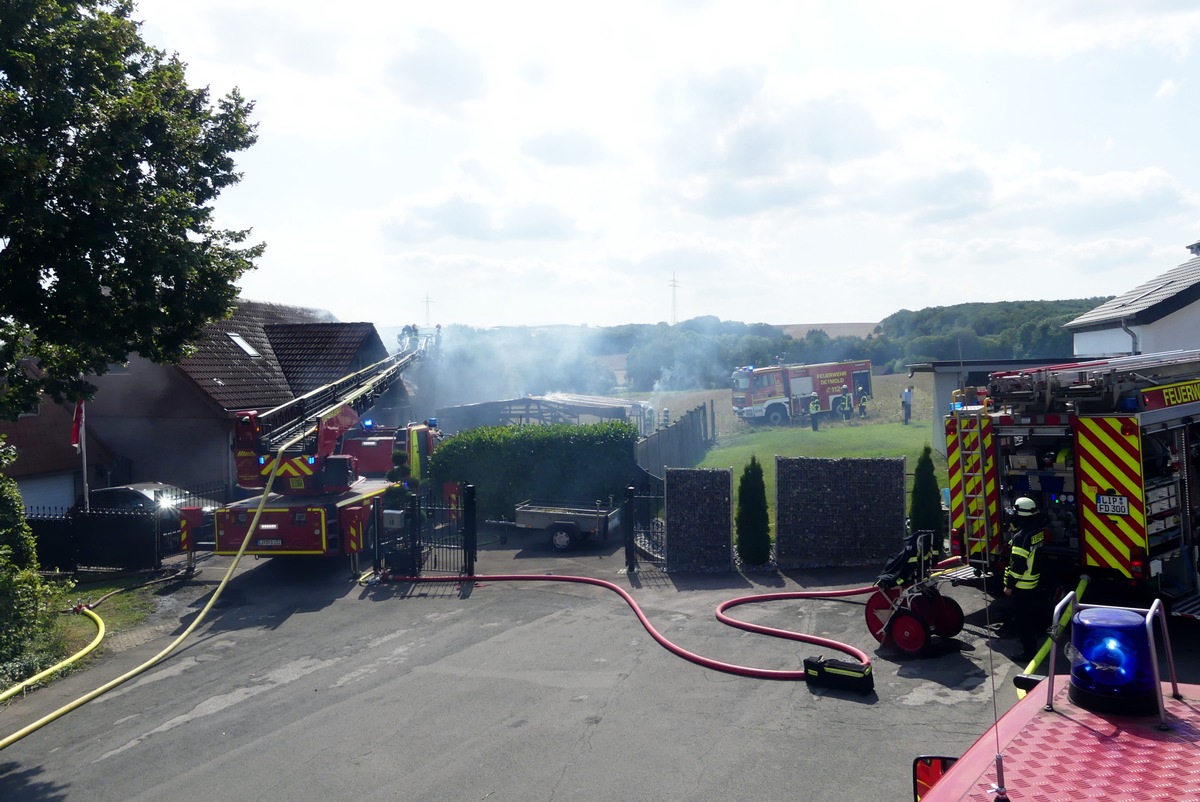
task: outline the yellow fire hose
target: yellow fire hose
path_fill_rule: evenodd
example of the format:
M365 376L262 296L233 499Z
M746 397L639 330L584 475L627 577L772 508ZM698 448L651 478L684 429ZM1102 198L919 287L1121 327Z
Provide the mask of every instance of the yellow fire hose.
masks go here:
M238 551L221 581L208 602L194 620L176 639L149 660L12 734L0 740L0 751L39 729L146 671L163 660L177 649L205 618L227 585L242 557L259 522L285 450L305 437L307 430L281 445L253 518ZM95 643L103 636L103 625L100 621L101 632ZM57 666L49 671L57 670Z
M84 606L79 611L91 618L96 625L97 629L96 635L90 644L65 660L17 684L0 694L0 702L5 701L28 687L71 665L91 652L100 644L104 637L106 629L103 620L88 607Z
M1056 648L1059 637L1064 633L1072 618L1075 607L1079 602L1089 582L1088 575L1082 575L1075 591L1075 600L1063 613L1054 629L1052 636L1043 643L1029 663L1024 669L1024 673L1032 673L1047 656L1052 648ZM1023 699L1027 692L1018 688L1017 694L1018 700Z

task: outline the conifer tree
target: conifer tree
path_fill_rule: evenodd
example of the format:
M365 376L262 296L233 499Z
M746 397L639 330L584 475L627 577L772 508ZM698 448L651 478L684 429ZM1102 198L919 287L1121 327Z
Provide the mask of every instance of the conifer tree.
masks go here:
M909 508L910 531L930 530L935 533L935 543L942 543L946 533L946 521L941 505L941 494L935 475L931 446L926 445L916 464Z
M765 486L762 467L753 454L739 479L738 499L735 520L736 537L734 542L741 562L748 565L762 565L770 560L770 529Z

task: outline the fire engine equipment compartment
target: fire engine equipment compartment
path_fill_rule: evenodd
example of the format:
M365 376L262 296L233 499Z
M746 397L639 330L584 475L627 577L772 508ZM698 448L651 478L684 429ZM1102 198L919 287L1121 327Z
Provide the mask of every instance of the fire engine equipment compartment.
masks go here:
M1007 560L1005 510L1019 496L1030 496L1046 514L1045 554L1063 573L1087 573L1098 581L1112 581L1170 602L1173 614L1200 615L1200 582L1195 558L1200 539L1200 423L1200 351L1179 351L1063 364L990 374L987 390L988 405L956 405L945 418L953 553L968 559L978 572L999 577Z

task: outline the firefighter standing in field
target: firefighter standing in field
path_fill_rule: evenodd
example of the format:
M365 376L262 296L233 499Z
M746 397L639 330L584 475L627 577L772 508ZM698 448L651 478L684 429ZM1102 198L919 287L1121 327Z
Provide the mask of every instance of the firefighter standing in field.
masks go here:
M853 409L853 402L847 385L842 385L841 392L839 399L839 407L841 414L843 420L848 422L851 418Z
M865 392L863 387L859 387L858 390L858 406L857 406L859 418L864 419L867 417L867 403L870 399L868 394Z
M814 391L811 395L808 408L810 420L811 428L814 432L818 431L819 425L819 415L821 411L818 393Z
M1012 599L1015 634L1020 640L1022 651L1013 658L1018 662L1025 663L1032 659L1036 651L1039 634L1045 630L1048 618L1044 595L1041 589L1041 576L1038 556L1044 537L1044 525L1036 503L1028 497L1020 497L1013 503L1017 528L1011 540L1011 556L1005 572L1004 595Z

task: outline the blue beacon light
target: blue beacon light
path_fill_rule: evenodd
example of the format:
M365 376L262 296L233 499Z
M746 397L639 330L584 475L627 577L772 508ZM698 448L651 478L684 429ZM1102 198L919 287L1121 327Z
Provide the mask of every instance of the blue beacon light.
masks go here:
M1153 671L1154 664L1150 653L1151 643L1147 633L1145 618L1132 610L1098 607L1081 610L1072 618L1071 666L1069 698L1080 706L1096 712L1124 714L1149 714L1157 712L1157 679Z

